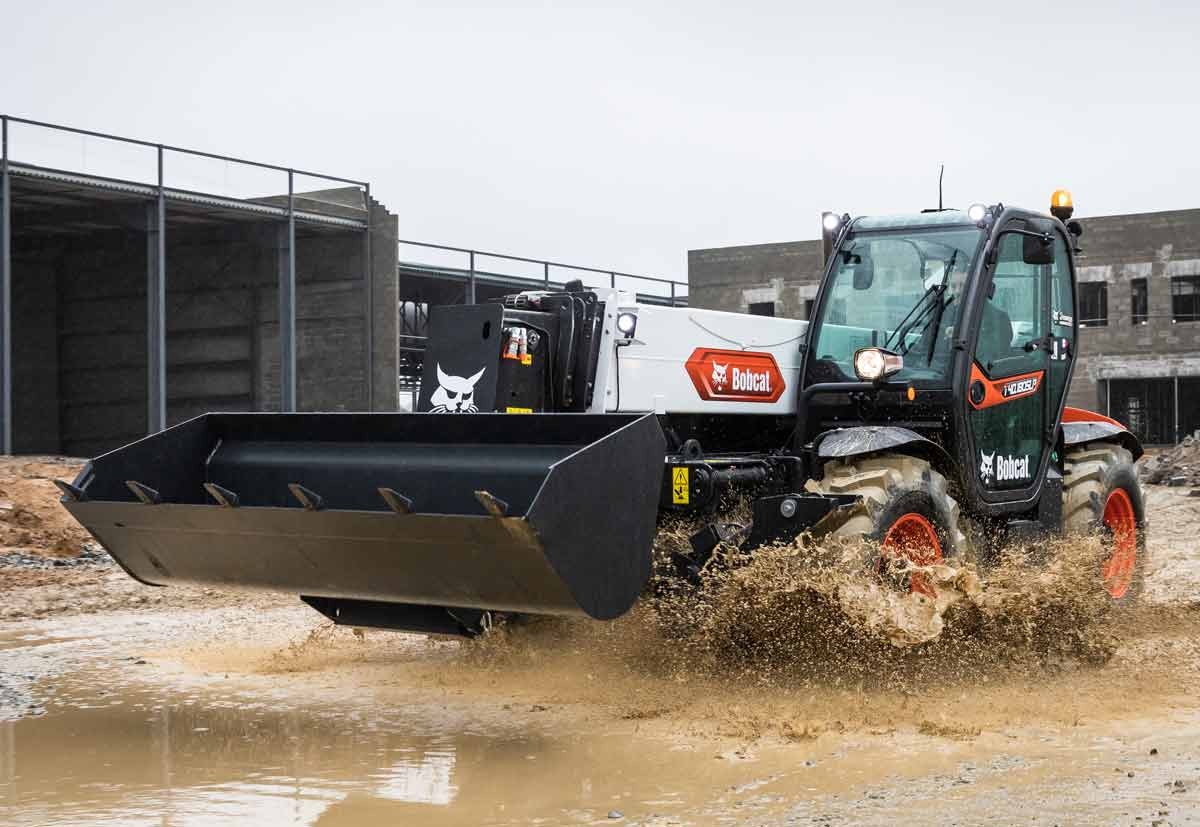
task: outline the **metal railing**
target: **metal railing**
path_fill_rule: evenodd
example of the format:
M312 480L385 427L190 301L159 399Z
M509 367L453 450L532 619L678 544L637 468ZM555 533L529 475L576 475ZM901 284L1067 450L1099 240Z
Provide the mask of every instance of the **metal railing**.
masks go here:
M160 161L165 152L237 164L305 177L360 187L369 195L369 182L346 178L232 156L197 150L156 142L8 115L0 113L0 125L7 138L10 124L18 124L63 133L67 133L156 150ZM5 148L5 159L11 164L13 160L6 142ZM157 184L161 185L161 177ZM152 183L148 180L142 183Z
M542 284L547 289L560 283L551 282L552 270L608 276L608 287L616 288L618 279L630 279L640 284L655 285L664 285L665 293L657 294L668 300L671 306L685 305L687 300L687 282L629 273L617 270L578 265L555 261L432 243L402 239L397 243L402 247L407 246L452 253L466 256L466 267L460 269L468 274L468 290L466 298L467 303L475 303L477 276L483 272L478 266L480 258L534 265L539 268ZM411 266L401 255L402 266ZM522 278L537 279L536 275Z

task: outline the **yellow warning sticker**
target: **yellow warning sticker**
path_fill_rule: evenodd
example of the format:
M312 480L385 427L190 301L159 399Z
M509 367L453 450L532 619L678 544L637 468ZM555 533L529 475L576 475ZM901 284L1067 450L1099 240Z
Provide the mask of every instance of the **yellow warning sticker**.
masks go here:
M672 470L672 500L673 504L685 505L689 504L689 473L687 467L674 467Z
M506 408L506 413L517 414L533 414L533 408L520 407L516 407L510 406Z
M527 366L531 365L533 360L531 354L525 354L520 360L522 365Z

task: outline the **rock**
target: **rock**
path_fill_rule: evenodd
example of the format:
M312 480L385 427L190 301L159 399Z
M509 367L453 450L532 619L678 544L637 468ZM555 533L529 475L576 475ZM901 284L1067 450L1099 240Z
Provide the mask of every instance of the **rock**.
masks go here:
M1149 752L1150 756L1154 756L1158 754L1158 752L1157 748L1151 748Z
M608 818L615 820L623 819L623 815L620 811L616 810L610 810L608 813Z

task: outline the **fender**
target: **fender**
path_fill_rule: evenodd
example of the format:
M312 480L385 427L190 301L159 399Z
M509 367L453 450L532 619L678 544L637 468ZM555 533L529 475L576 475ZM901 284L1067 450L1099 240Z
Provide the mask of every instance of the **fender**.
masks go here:
M1119 444L1130 451L1135 461L1144 454L1144 450L1138 438L1116 420L1098 413L1076 408L1065 405L1062 418L1063 447L1091 442L1111 442Z
M923 458L949 479L958 479L959 475L951 456L943 447L912 430L897 426L860 426L832 430L819 434L815 441L818 457L822 460L845 458L890 450Z

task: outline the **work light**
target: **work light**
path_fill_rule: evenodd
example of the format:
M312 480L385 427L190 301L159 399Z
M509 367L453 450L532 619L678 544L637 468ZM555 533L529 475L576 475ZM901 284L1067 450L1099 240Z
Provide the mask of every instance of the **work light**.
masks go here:
M903 359L900 355L878 348L873 347L856 350L853 361L855 372L861 380L874 382L896 373L903 368Z
M616 324L618 331L626 337L632 337L635 331L637 322L637 315L631 312L622 312L617 315Z

